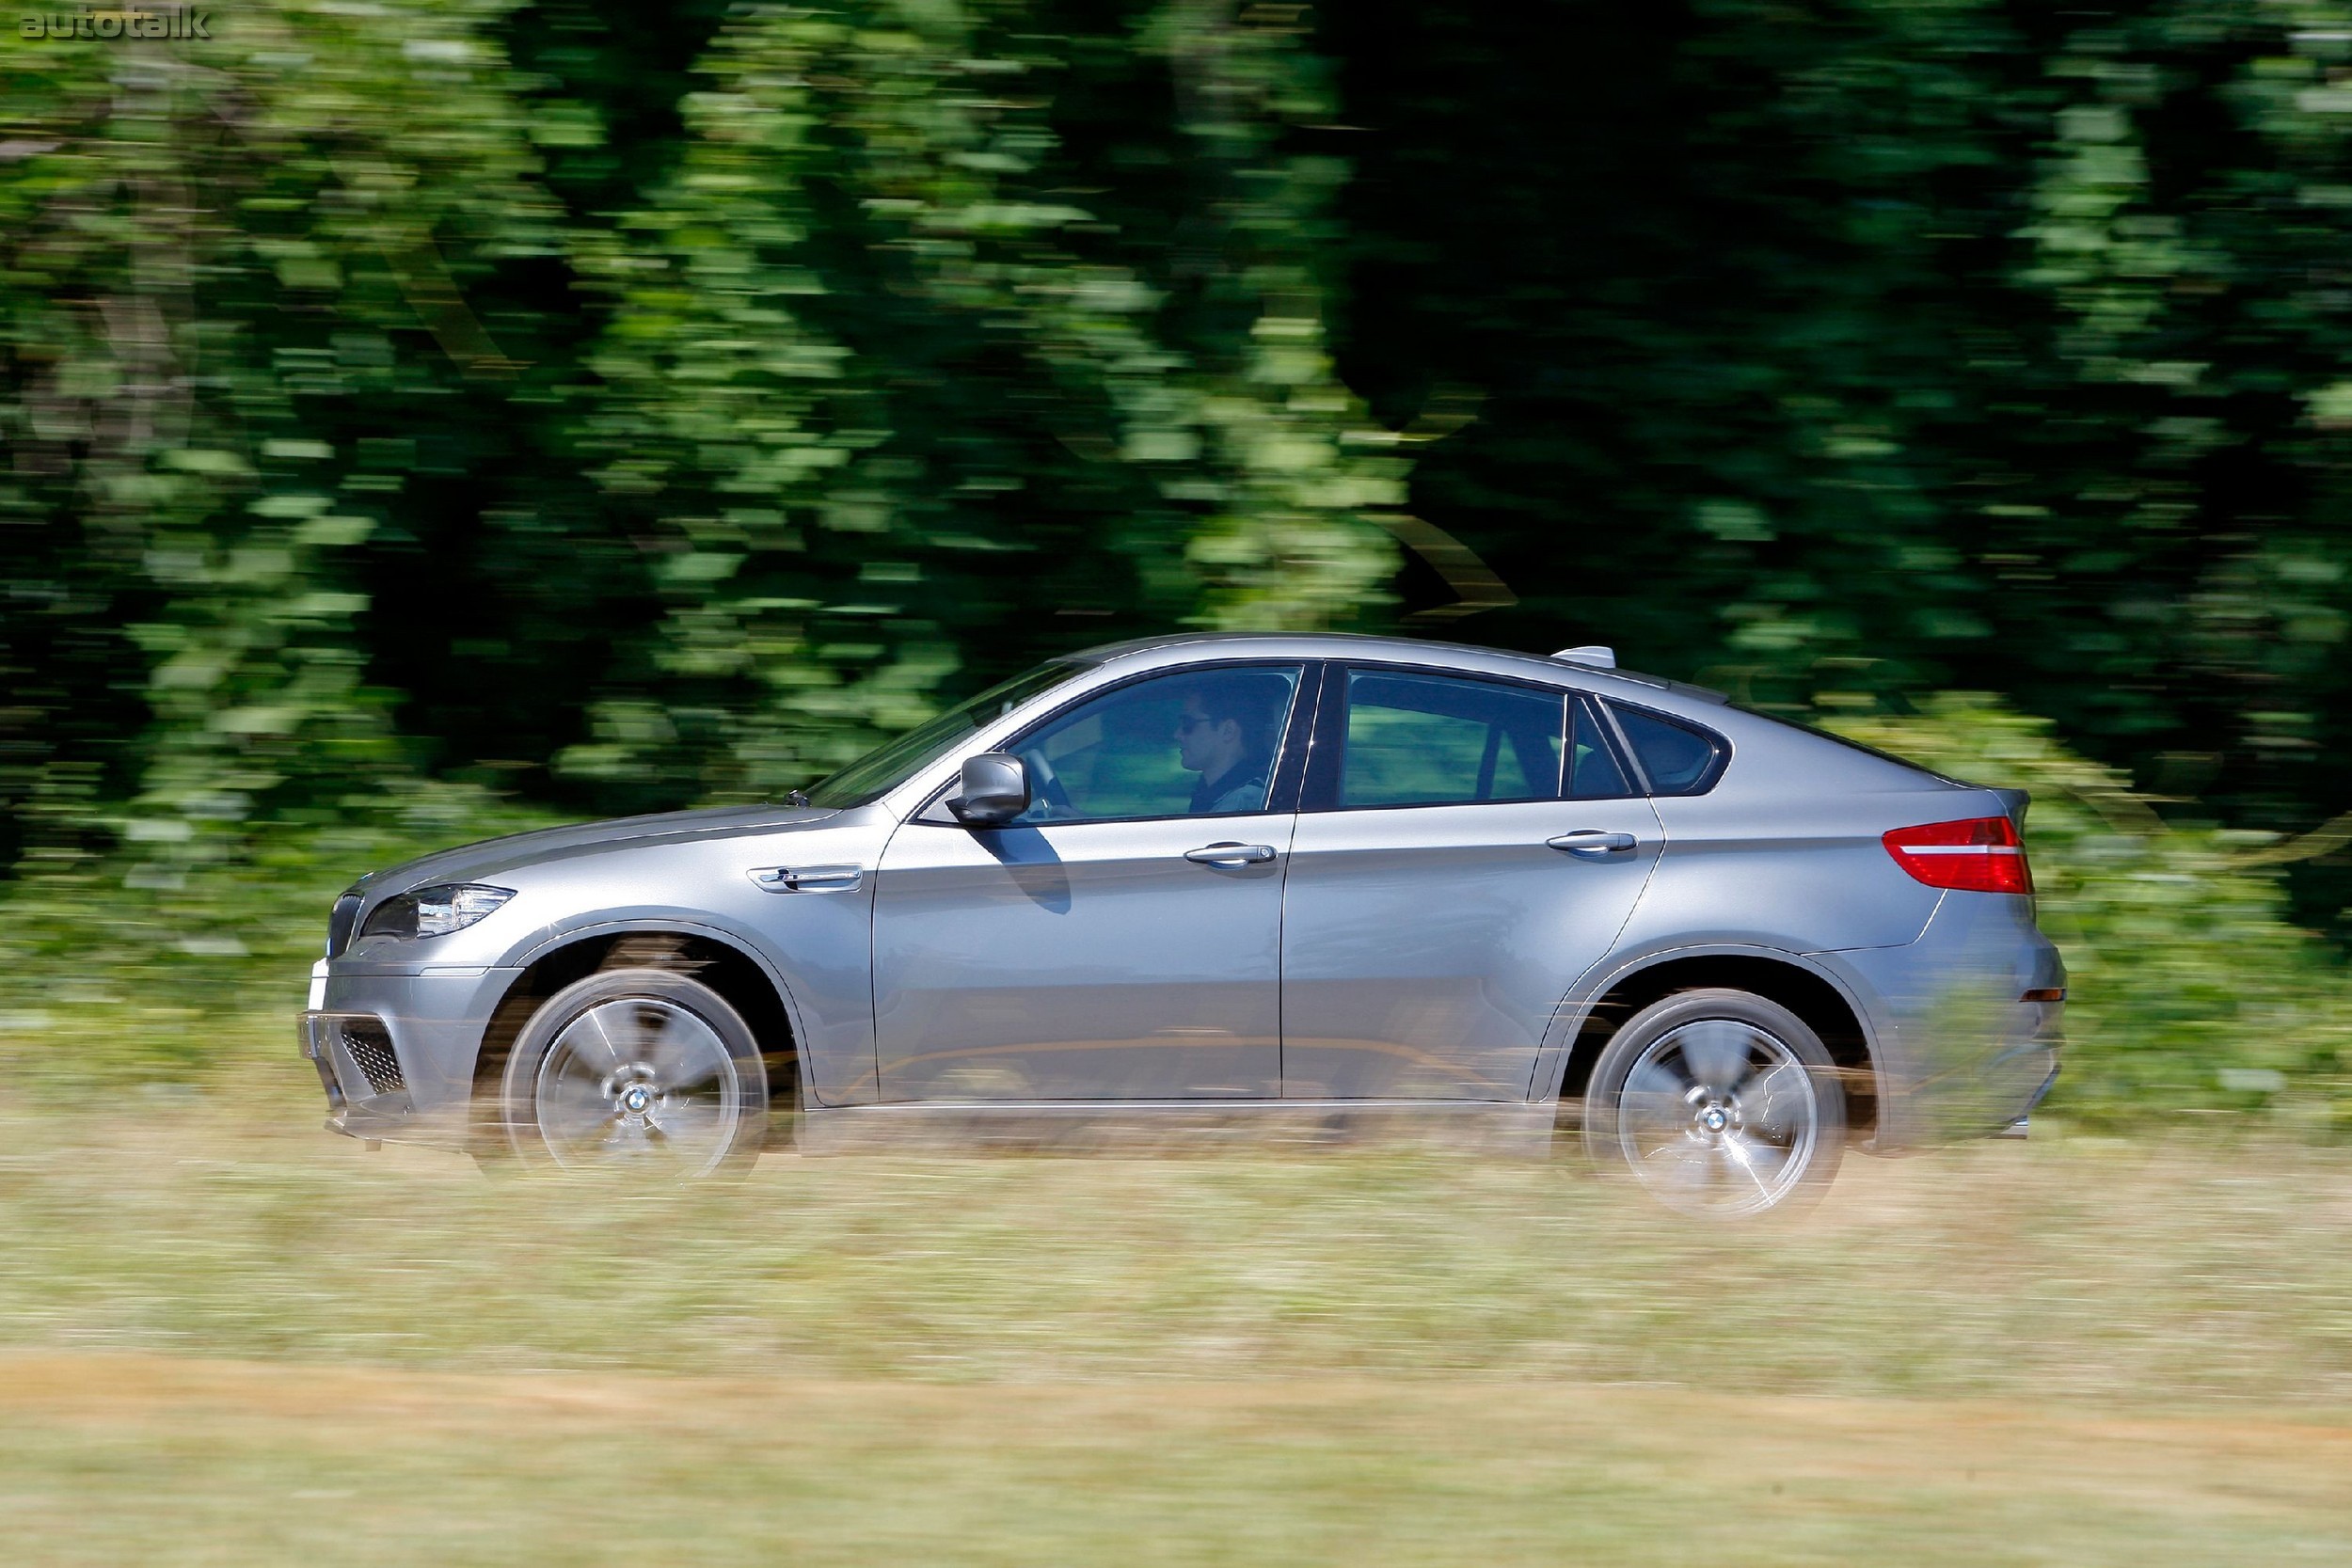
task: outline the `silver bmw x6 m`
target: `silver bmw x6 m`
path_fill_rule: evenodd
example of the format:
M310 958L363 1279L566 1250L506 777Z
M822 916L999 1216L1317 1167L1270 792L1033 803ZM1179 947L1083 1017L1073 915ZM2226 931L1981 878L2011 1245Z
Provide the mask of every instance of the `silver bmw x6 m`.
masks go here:
M1753 1213L1817 1196L1849 1145L1890 1153L2017 1125L2056 1075L2063 969L2036 923L2020 829L2024 793L1972 785L1727 704L1716 693L1615 670L1606 648L1537 657L1365 637L1191 635L1124 643L1048 663L979 695L784 803L677 813L538 832L453 849L365 877L337 901L301 1029L339 1132L568 1167L622 1162L701 1174L745 1163L787 1132L803 1149L849 1147L875 1130L1065 1128L1106 1119L1298 1117L1319 1127L1438 1118L1543 1150L1562 1129L1674 1207Z

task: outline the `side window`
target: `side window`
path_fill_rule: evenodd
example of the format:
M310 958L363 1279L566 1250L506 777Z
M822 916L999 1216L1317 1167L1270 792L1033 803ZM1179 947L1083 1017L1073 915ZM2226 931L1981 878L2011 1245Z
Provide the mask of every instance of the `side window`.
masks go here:
M1629 783L1613 751L1605 738L1590 701L1581 698L1572 703L1572 727L1568 759L1568 798L1580 800L1611 799L1640 795L1641 791Z
M1613 712L1656 795L1699 794L1713 784L1724 744L1708 733L1657 714L1613 705Z
M1341 807L1392 806L1555 799L1560 793L1565 695L1486 681L1371 670L1348 671L1344 740L1337 800Z
M1016 821L1025 825L1265 811L1283 732L1302 673L1301 665L1200 669L1168 674L1120 687L1046 721L1007 748L1025 758L1031 778L1032 804Z

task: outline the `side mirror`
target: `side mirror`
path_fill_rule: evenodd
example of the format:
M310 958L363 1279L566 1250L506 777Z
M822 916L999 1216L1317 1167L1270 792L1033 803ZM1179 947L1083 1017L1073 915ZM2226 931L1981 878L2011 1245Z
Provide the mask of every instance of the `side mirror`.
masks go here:
M985 752L967 758L961 767L961 793L946 802L951 813L966 827L1002 826L1021 815L1030 803L1030 786L1025 765L1020 757L1007 752Z

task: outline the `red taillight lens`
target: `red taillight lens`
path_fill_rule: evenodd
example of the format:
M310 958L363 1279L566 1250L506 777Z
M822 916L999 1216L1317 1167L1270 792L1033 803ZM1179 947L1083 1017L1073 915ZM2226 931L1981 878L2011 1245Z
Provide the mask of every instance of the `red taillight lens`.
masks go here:
M1883 835L1883 843L1895 861L1916 880L1936 888L2024 895L2033 892L2030 874L2017 831L2008 816L1996 816L1946 822L1896 830Z

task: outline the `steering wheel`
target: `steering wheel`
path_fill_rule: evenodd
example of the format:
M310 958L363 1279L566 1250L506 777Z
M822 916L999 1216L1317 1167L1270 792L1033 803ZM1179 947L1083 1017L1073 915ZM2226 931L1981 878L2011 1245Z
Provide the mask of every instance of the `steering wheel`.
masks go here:
M1032 784L1032 810L1037 812L1037 820L1051 820L1074 816L1074 806L1066 789L1041 749L1033 749L1021 753Z

